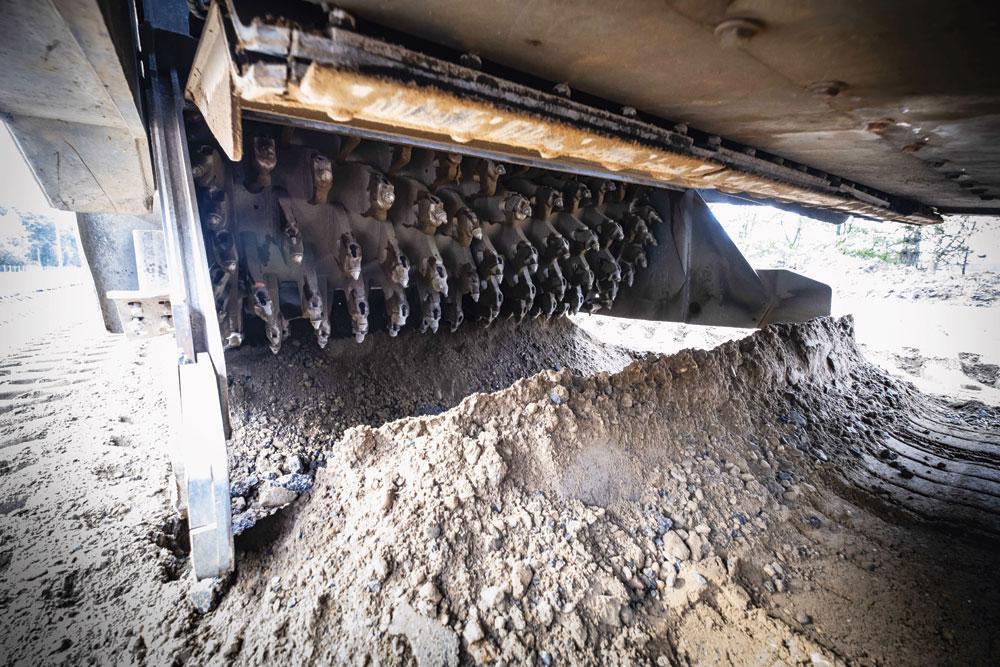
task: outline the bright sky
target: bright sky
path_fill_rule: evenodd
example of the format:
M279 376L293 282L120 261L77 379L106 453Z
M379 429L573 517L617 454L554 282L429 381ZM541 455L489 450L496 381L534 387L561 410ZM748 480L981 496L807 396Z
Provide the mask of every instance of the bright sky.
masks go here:
M3 173L0 179L0 206L8 206L27 211L47 211L50 207L44 195L5 124L0 123L0 165L3 165Z
M0 164L3 168L0 172L0 208L15 208L23 212L45 213L59 225L75 224L75 217L73 213L56 210L52 208L23 157L5 123L0 122ZM19 235L22 231L19 217L13 213L0 217L0 235Z

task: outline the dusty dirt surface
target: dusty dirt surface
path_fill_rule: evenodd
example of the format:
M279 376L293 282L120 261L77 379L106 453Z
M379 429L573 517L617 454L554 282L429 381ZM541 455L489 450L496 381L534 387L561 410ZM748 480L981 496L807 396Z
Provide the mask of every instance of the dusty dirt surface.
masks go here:
M309 345L288 346L275 358L264 348L247 348L229 357L235 435L231 455L238 568L209 614L195 612L182 527L170 507L162 392L157 368L172 352L163 339L138 344L98 335L83 345L59 335L5 358L0 479L0 617L5 627L0 664L137 662L142 664L377 663L687 664L726 663L997 664L1000 582L996 581L1000 419L995 409L928 398L861 359L848 321L823 320L808 325L774 328L711 350L644 356L599 343L566 321L551 327L506 325L464 336L406 337L321 353ZM32 373L79 384L31 387Z
M995 565L998 414L980 406L949 408L889 379L859 358L848 321L826 320L803 326L774 328L715 350L639 360L618 373L579 377L568 371L544 372L497 393L473 395L443 414L350 429L328 450L313 489L248 540L237 579L215 611L200 622L183 649L192 660L356 662L439 664L497 660L503 663L767 663L780 662L995 663L1000 647L991 630L1000 619L1000 586L980 572ZM991 429L987 437L969 429Z

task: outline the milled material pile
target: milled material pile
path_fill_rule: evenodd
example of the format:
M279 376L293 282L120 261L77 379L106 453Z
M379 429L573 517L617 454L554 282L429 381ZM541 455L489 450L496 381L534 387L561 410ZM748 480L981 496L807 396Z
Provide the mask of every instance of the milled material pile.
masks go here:
M544 371L493 394L474 394L443 414L351 428L328 450L313 487L286 511L247 534L271 530L273 540L238 553L239 571L216 611L200 619L183 653L196 664L227 658L241 663L392 664L449 665L470 663L535 664L839 663L847 660L932 661L961 645L966 659L990 661L999 649L983 639L1000 606L996 583L978 583L956 560L947 570L954 587L976 590L974 603L926 600L926 581L945 576L924 525L935 520L933 497L909 504L912 467L882 453L915 410L947 410L865 363L854 346L851 320L823 320L792 326L775 326L714 350L640 359L616 374L575 377L568 371ZM956 518L993 540L996 508L984 507ZM951 552L974 551L980 547L953 540ZM869 459L886 462L886 469L867 474ZM888 510L906 529L883 518Z

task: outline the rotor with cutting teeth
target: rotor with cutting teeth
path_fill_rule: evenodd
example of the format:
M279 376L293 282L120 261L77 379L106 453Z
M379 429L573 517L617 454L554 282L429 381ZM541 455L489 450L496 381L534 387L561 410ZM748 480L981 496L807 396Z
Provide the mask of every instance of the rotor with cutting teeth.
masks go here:
M261 319L271 350L277 353L296 319L308 321L321 348L334 336L349 335L362 342L376 321L393 337L408 323L422 332L435 332L443 325L454 331L467 321L487 325L498 318L547 318L611 308L620 289L631 285L636 272L646 268L646 248L657 243L651 230L661 220L647 201L647 187L499 163L492 160L333 135L303 136L287 131L280 137L263 128L248 141L247 157L240 163L229 163L212 144L196 144L191 151L218 313L225 343L229 348L242 344L245 314Z

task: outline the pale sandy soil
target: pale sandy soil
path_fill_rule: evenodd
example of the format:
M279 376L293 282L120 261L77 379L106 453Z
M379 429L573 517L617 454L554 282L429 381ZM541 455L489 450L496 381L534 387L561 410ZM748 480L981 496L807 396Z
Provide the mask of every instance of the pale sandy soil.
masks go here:
M335 344L328 353L290 344L275 358L264 348L247 348L229 357L235 434L231 447L236 514L259 521L237 539L239 567L214 612L197 615L187 600L191 585L182 527L171 509L161 368L171 362L170 340L131 343L99 332L85 287L18 298L1 328L0 402L0 664L354 662L437 664L495 658L511 663L724 663L997 664L998 608L995 507L999 477L997 411L928 398L863 363L837 330L766 337L707 353L633 361L636 352L603 343L567 323L548 328L503 326L469 335L368 341L363 347ZM598 338L667 354L681 347L708 347L746 333L585 319L582 324ZM929 331L946 331L920 347L917 358L996 353L977 336L961 340L941 314ZM295 468L314 486L276 514L262 500ZM866 333L864 318L857 327L866 355L893 338L882 327ZM919 374L909 361L890 370L931 381L926 360ZM993 309L981 309L988 333ZM930 392L950 393L940 382Z

